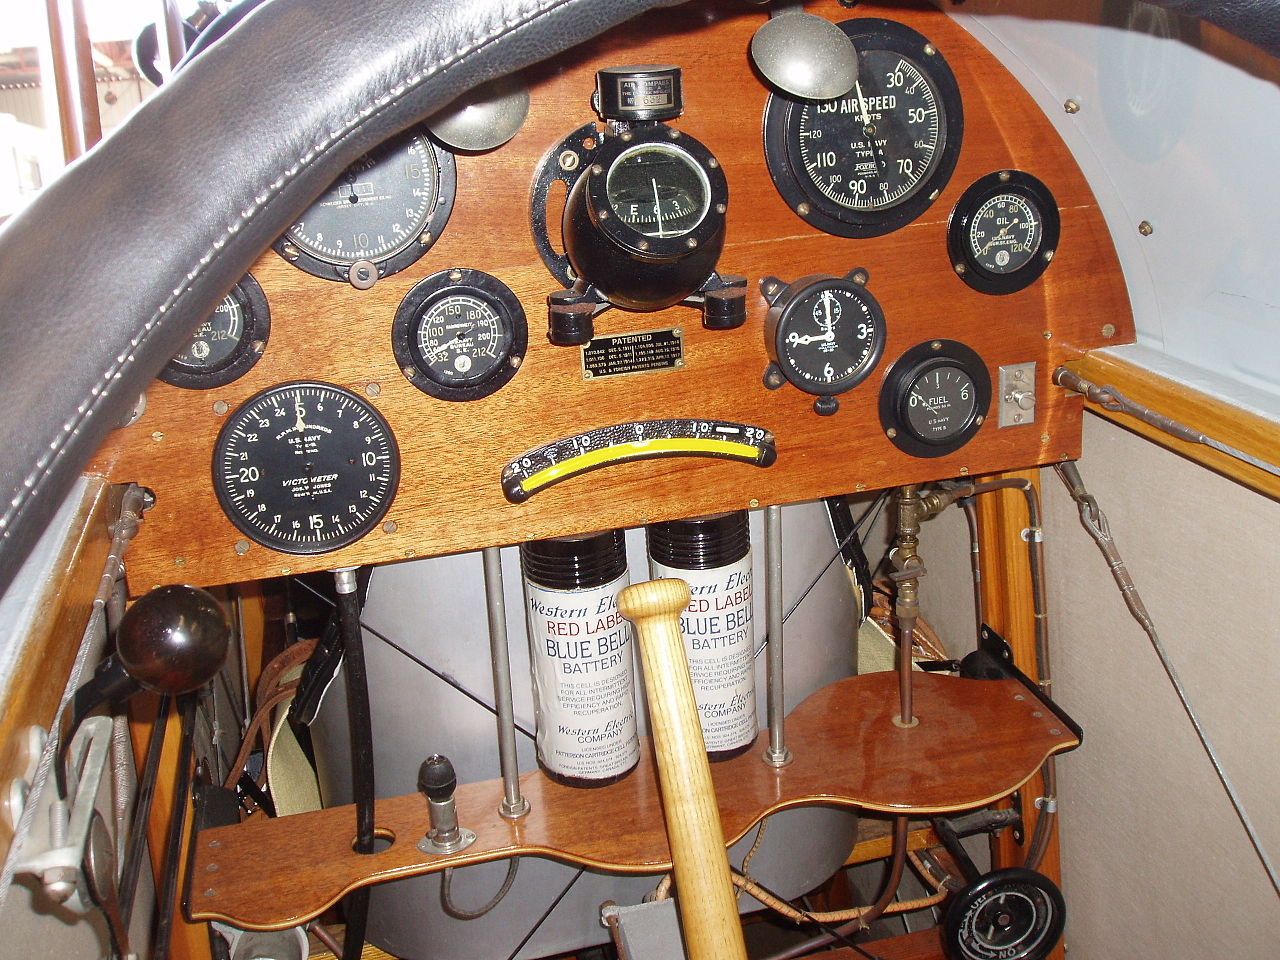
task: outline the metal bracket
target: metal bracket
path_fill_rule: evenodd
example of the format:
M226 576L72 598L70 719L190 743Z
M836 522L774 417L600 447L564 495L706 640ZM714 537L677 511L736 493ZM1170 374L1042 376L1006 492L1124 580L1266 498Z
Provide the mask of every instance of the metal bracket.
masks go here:
M56 797L52 777L47 780L39 802L48 825L47 835L33 829L24 842L21 855L14 867L15 875L26 874L37 878L52 899L76 912L85 913L96 908L87 895L81 869L96 803L107 769L114 726L110 717L96 716L85 719L76 735L70 751L67 781L68 802Z

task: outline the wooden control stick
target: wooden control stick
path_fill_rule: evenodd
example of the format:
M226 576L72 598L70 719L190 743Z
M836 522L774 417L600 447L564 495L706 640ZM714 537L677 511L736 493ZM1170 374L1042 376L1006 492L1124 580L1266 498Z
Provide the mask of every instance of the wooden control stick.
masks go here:
M746 960L746 950L734 897L722 828L681 635L679 616L691 601L688 585L680 579L661 579L631 586L618 593L618 611L633 623L643 668L669 846L678 892L678 903L689 960Z

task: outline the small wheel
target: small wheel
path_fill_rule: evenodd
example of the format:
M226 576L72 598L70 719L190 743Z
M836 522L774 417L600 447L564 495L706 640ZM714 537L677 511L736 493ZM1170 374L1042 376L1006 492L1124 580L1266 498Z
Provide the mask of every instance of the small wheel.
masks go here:
M1065 907L1062 894L1053 882L1038 872L1022 868L1004 868L987 874L959 892L947 910L943 925L944 943L948 956L954 960L1043 960L1057 944L1065 925Z

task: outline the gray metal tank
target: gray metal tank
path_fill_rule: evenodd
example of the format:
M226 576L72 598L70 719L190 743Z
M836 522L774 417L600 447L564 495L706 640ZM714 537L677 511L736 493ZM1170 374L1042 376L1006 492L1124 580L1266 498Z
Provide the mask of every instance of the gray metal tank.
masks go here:
M378 797L415 792L418 766L431 753L444 753L454 762L460 783L500 777L494 716L366 630L365 639L372 709ZM493 696L481 554L469 553L380 567L373 572L363 622L491 705ZM544 858L522 858L513 888L492 911L477 920L456 920L442 910L440 874L387 883L372 889L367 940L405 960L488 960L509 955L570 882L578 868ZM789 710L822 686L855 672L855 612L845 572L839 562L832 564L786 625L786 700ZM785 811L773 817L750 867L752 875L783 896L798 896L827 878L844 861L856 835L857 816L847 811L816 807ZM521 958L544 957L607 941L598 913L601 902L636 903L657 884L660 876L626 877L587 871L579 878L517 955ZM807 503L783 509L784 604L787 609L836 552L823 505ZM334 683L313 729L322 790L327 805L351 803L347 758L347 723L341 683ZM532 732L534 721L519 555L514 547L501 552L517 724ZM454 870L451 893L457 908L474 911L499 890L508 869L505 860ZM751 513L757 646L765 634L763 510ZM649 579L643 529L626 533L631 583ZM756 658L760 727L766 728L764 654ZM520 771L537 769L532 740L518 735ZM729 851L732 864L739 865L757 835L754 828ZM743 912L760 908L751 896L740 897ZM458 813L465 827L467 810Z

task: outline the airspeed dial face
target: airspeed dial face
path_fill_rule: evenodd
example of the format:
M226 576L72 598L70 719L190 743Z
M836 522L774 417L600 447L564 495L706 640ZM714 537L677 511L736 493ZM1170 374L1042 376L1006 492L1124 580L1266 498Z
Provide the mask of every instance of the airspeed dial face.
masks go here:
M836 24L851 40L858 58L857 81L845 95L831 100L799 100L775 92L768 98L764 118L764 151L771 178L790 210L811 226L840 237L872 237L888 233L918 218L936 199L954 171L963 137L963 107L959 86L941 51L927 38L903 24L878 18L858 18Z
M889 50L869 50L863 56L854 90L840 100L810 103L800 109L797 146L800 162L812 185L835 205L855 210L878 210L893 206L912 196L928 178L945 143L945 106L925 74L913 59Z
M230 416L218 435L212 468L214 489L221 507L235 526L254 542L285 553L310 554L325 552L350 544L373 529L389 509L399 481L399 451L388 424L374 408L354 393L330 384L304 381L283 384L256 394Z

